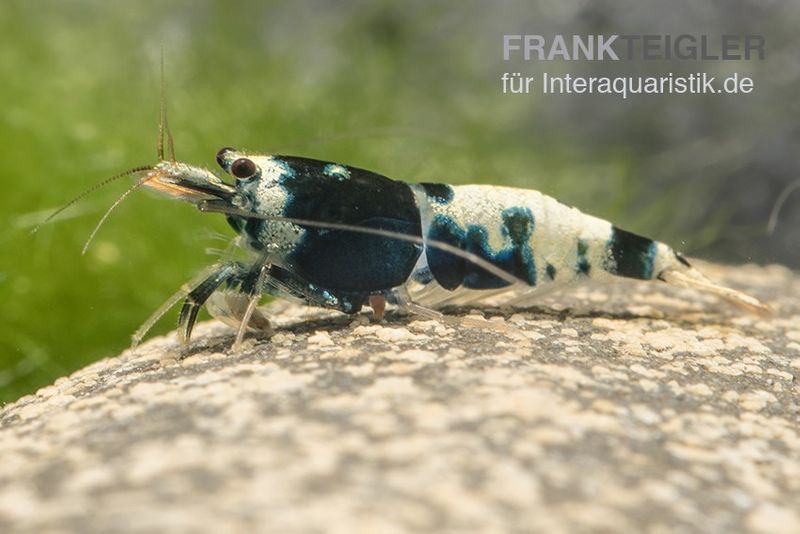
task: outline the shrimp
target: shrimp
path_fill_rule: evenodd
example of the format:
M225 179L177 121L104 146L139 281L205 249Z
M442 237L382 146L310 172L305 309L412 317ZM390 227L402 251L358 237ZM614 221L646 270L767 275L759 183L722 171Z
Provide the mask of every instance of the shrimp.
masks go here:
M105 213L87 241L85 249L109 214L132 192L142 187L192 204L204 212L223 214L237 236L236 246L244 250L246 260L224 260L208 268L167 301L133 336L134 346L170 307L182 300L178 333L184 344L189 342L199 309L205 304L211 315L238 328L233 348L239 347L247 329L269 332L270 324L257 305L263 293L353 315L369 305L379 319L388 302L424 314L441 317L435 309L450 305L479 305L490 296L512 306L529 307L541 294L582 281L600 281L618 278L658 281L711 293L755 314L770 315L768 305L739 291L713 283L670 246L636 234L568 206L538 191L489 185L451 185L440 183L406 183L349 165L301 157L249 152L226 147L216 153L216 162L233 182L226 181L208 169L176 161L163 105L158 145L158 164L136 167L103 183L131 175L138 179Z

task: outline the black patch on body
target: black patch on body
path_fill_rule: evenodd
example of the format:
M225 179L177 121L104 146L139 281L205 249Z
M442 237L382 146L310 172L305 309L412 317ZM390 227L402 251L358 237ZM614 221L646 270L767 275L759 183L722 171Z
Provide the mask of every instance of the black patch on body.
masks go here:
M620 229L615 226L612 229L612 236L608 244L610 255L613 260L613 265L609 265L609 272L625 277L640 279L651 279L655 253L655 242L651 239Z
M437 215L431 223L428 233L428 239L442 242L475 255L532 286L536 286L536 268L529 242L534 226L534 219L529 209L524 207L512 207L503 211L500 215L503 222L502 230L511 242L509 246L495 253L488 244L488 235L486 227L480 224L471 224L464 229L447 216ZM453 290L461 286L472 289L490 289L504 287L510 285L508 281L488 271L466 258L454 255L428 243L426 254L429 268L437 282L445 289Z
M546 273L547 275L550 280L554 280L556 276L557 272L557 270L552 264L548 263L547 262L546 269Z
M466 264L465 258L451 254L435 246L429 244L426 250L426 255L430 271L438 283L445 289L452 290L460 286L465 276ZM447 217L436 216L431 224L427 236L429 240L442 242L461 250L465 250L466 234Z
M350 176L345 179L333 179L323 172L329 162L297 157L275 156L292 170L281 179L288 198L284 211L284 216L324 222L335 222L391 231L421 238L420 216L414 195L409 185L362 169L345 166ZM303 238L286 258L286 264L291 266L295 274L324 289L341 292L372 292L399 286L407 280L422 250L421 244L391 238L341 230L332 230L308 227Z
M446 204L452 201L454 194L452 186L446 184L436 183L420 183L425 192L428 199L439 204Z
M591 265L586 257L586 254L588 250L588 243L582 239L578 239L576 246L577 251L576 272L580 274L589 275L591 270Z
M260 237L262 233L262 229L268 222L261 219L256 219L250 218L243 221L242 225L244 232L243 232L248 238L248 245L252 250L262 251L265 245L262 241Z
M431 274L430 268L426 266L426 267L415 272L413 275L415 281L421 284L426 285L435 280L432 273Z

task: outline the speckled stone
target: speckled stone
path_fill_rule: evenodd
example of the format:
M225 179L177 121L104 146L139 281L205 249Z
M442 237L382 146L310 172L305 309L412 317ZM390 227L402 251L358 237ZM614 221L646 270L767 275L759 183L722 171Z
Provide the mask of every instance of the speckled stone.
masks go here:
M150 532L154 531L231 532L576 531L800 531L800 278L782 267L705 268L711 276L768 300L778 312L773 320L744 315L695 292L642 283L583 288L538 310L462 310L471 320L440 322L392 314L381 323L278 303L267 308L278 328L271 340L248 339L241 354L228 354L232 331L214 322L201 324L191 348L183 353L172 334L89 366L0 410L0 531Z

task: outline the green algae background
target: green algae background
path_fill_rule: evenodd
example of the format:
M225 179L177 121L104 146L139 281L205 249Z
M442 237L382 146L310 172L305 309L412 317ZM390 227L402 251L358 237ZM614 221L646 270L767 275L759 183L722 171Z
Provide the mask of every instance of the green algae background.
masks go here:
M669 17L658 17L659 3L595 2L236 2L214 1L132 2L5 0L0 7L0 144L2 151L0 210L0 401L10 401L86 364L124 349L137 326L183 283L210 262L233 234L219 216L197 213L191 206L139 193L127 200L103 227L86 255L80 253L84 241L106 207L131 183L122 181L98 191L33 236L30 231L46 214L86 188L126 168L154 162L160 92L159 57L164 48L170 119L179 160L215 168L214 153L223 146L333 160L367 168L400 180L506 184L539 189L581 209L668 242L689 253L722 261L800 264L797 203L787 202L783 222L774 236L764 234L767 214L779 192L798 175L796 152L798 134L796 8L790 3L732 2L712 7L669 8ZM506 71L595 74L611 67L600 64L503 64L503 33L640 33L749 31L748 23L767 36L768 60L755 65L614 65L623 72L741 68L755 78L756 93L750 97L665 96L620 101L617 97L501 95L499 78ZM172 329L177 311L167 314L151 335Z

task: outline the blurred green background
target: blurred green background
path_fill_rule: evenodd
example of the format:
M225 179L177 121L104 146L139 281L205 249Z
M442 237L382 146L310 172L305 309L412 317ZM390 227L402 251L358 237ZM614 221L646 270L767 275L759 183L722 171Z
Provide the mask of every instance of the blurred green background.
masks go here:
M30 236L32 225L84 188L129 167L154 162L159 100L159 54L165 52L170 117L179 160L213 168L216 149L225 146L340 161L408 181L486 182L536 188L591 213L668 242L689 253L721 261L800 264L797 198L788 201L776 234L765 235L766 217L780 191L798 176L798 8L795 2L629 2L615 1L473 2L285 2L201 0L136 2L3 0L0 6L0 144L3 148L0 249L0 401L12 400L101 357L114 355L129 344L131 332L167 297L211 260L205 249L225 246L215 234L232 235L220 216L198 214L190 206L136 193L108 222L84 257L81 246L102 212L128 185L119 182L89 197L64 218ZM753 63L503 63L501 45L505 33L672 33L760 33L767 37L768 61ZM553 74L624 74L737 70L755 78L756 93L746 96L646 96L625 100L607 96L501 95L499 78L504 71L538 74L545 70ZM171 330L176 314L170 312L153 333Z

